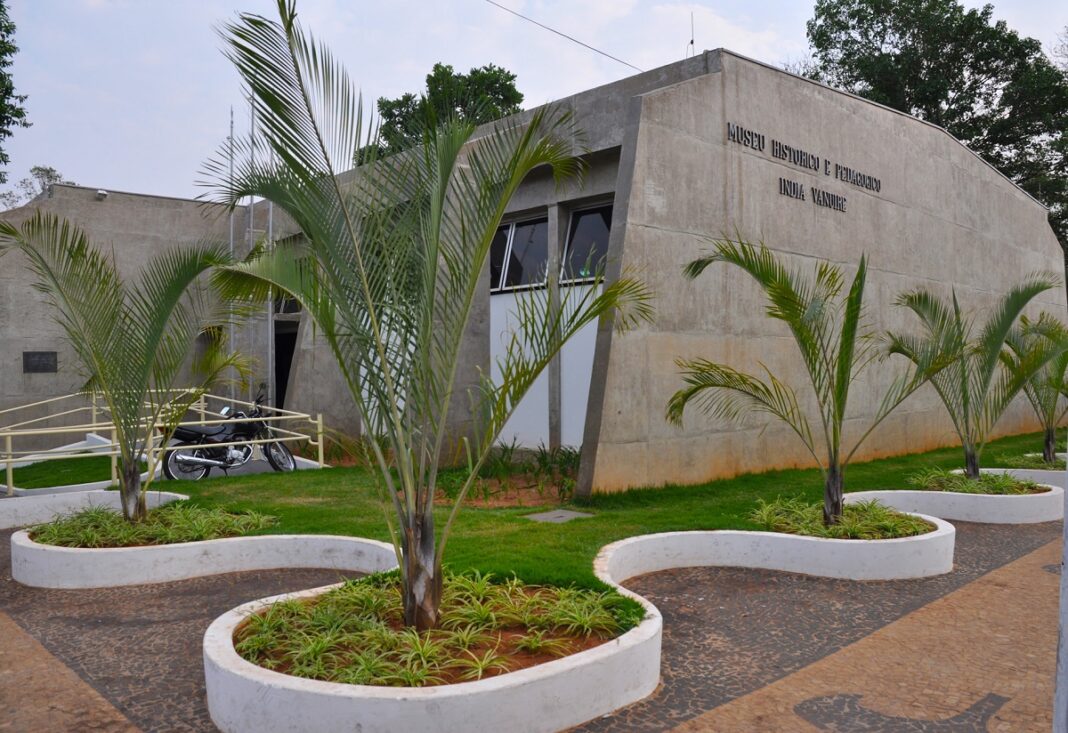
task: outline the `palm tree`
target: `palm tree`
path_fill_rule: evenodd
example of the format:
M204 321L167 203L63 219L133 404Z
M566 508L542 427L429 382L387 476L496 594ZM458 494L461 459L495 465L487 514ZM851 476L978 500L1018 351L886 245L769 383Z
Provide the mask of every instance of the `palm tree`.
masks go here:
M1068 331L1062 323L1050 314L1043 312L1037 321L1031 321L1025 316L1021 316L1019 328L1014 328L1007 339L1008 351L1003 352L1003 359L1009 370L1018 371L1027 365L1028 355L1043 347L1052 346L1057 350L1055 356L1029 378L1023 387L1023 392L1043 427L1043 460L1047 463L1056 463L1056 429L1068 412L1068 403L1063 399L1068 393L1068 381L1065 374L1068 369Z
M978 331L973 317L962 312L955 291L948 302L923 288L900 294L896 304L907 307L920 319L923 330L920 335L893 333L888 335L890 352L903 355L914 362L927 358L933 349L953 365L931 378L932 384L946 408L963 447L966 476L978 479L981 453L996 423L1012 400L1036 373L1055 356L1056 346L1047 339L1034 339L1016 357L1015 368L1006 368L1003 353L1007 340L1024 309L1036 296L1056 286L1056 277L1050 274L1035 273L1008 291L990 311L990 316Z
M38 212L20 226L0 221L0 255L11 249L23 253L36 279L35 287L46 296L88 379L85 389L101 396L113 422L121 469L119 478L124 518L138 522L147 515L146 494L154 473L156 428L162 428L164 444L186 411L222 373L231 368L244 369L237 355L222 355L220 339L208 339L205 351L196 362L199 383L187 389L175 390L175 382L197 337L226 317L222 304L197 281L211 268L229 262L222 249L209 247L170 250L156 256L142 273L139 283L132 287L123 282L113 260L92 247L84 231L55 216ZM140 458L148 453L150 462L147 481L142 485Z
M279 1L279 22L246 13L225 28L227 53L248 85L266 143L279 163L247 161L230 180L225 154L207 167L220 182L221 200L232 205L248 194L264 197L286 212L303 232L303 243L259 253L244 263L223 269L216 278L226 294L265 297L272 288L288 293L305 308L337 359L369 440L364 441L392 511L385 512L401 572L405 624L424 630L437 625L441 598L443 553L460 506L505 423L532 383L572 335L594 320L612 315L620 329L651 316L648 290L626 276L595 290L567 289L557 300L554 287L533 291L518 300L516 330L499 362L499 381L484 373L460 373L465 339L475 302L488 296L484 278L492 242L510 198L532 169L544 168L560 182L572 180L582 167L573 156L573 129L568 118L548 109L533 113L524 125L503 123L475 140L473 125L452 119L424 130L422 146L378 161L372 133L364 137L359 97L329 51L301 30L292 2ZM479 388L467 393L475 424L463 439L470 472L438 532L433 512L438 468L450 439L449 418L459 382L475 376ZM356 171L342 175L364 142L370 158Z
M758 377L706 359L677 360L687 386L674 394L667 405L667 420L681 425L685 408L692 402L711 417L733 420L750 411L776 416L790 427L819 465L824 478L824 523L836 524L842 515L844 469L857 450L878 424L943 365L933 355L918 359L916 365L892 382L867 426L849 448L844 447L843 431L851 385L880 355L873 334L863 329L863 299L867 267L863 256L846 296L840 298L845 281L840 267L819 261L811 278L789 269L763 244L758 247L741 240L714 240L714 252L687 265L684 272L693 279L714 263L723 262L742 268L762 288L768 300L767 315L785 323L795 339L818 407L819 422L814 431L794 389L761 364L764 374Z

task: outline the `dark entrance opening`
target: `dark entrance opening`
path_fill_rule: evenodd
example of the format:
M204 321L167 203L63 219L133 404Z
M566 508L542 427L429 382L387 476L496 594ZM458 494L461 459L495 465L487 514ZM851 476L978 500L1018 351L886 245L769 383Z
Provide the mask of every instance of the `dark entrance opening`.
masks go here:
M297 341L298 322L292 321L275 321L275 360L274 369L276 400L276 407L285 408L285 402L287 387Z

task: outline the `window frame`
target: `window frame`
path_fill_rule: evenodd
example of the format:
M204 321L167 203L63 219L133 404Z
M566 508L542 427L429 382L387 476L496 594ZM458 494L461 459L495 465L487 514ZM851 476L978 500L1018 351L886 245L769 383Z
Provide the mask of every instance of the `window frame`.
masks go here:
M611 208L614 220L614 201L603 201L605 202L594 203L570 210L567 224L566 235L561 253L560 262L559 282L561 286L592 284L597 280L596 276L572 278L566 278L566 269L571 248L572 228L576 216L599 209ZM605 261L606 265L608 254L608 242L606 242ZM610 236L613 228L610 224L608 231Z
M512 286L505 285L510 265L516 228L521 225L538 223L543 222L548 223L547 212L538 215L521 218L506 222L502 222L498 228L507 227L507 238L499 284L490 283L490 295L529 291L548 287L548 268L545 269L545 273L541 282ZM546 250L547 254L552 246L547 234Z

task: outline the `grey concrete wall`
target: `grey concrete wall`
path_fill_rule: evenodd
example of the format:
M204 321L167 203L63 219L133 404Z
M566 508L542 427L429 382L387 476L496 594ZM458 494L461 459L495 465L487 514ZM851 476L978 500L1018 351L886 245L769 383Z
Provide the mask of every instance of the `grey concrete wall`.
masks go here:
M766 244L806 271L821 259L843 265L851 278L862 253L870 258L866 304L872 329L915 329L915 320L891 303L899 292L922 285L946 294L954 284L964 306L981 312L1014 283L1036 269L1060 270L1061 254L1041 206L940 129L879 106L725 52L712 54L711 72L644 95L634 105L620 167L611 256L640 270L657 295L657 323L620 336L600 335L583 456L583 480L598 492L669 483L692 483L743 472L812 464L812 459L789 429L760 417L737 424L713 420L691 409L681 430L664 421L665 405L681 384L675 358L702 357L754 371L762 361L804 395L809 394L793 341L783 324L765 317L761 291L748 277L726 265L714 266L695 282L684 279L681 267L708 249L706 237L734 233ZM942 406L930 388L915 395L871 437L857 455L859 459L928 449L957 441ZM878 194L771 157L772 138L882 178ZM845 442L855 439L875 409L877 399L901 364L893 362L873 368L852 390ZM845 213L779 195L780 176L848 197ZM998 434L1035 428L1029 409L1020 399L998 425ZM765 134L767 148L762 152L727 140L728 121ZM1063 294L1057 290L1041 298L1034 309L1063 312Z
M49 195L0 215L8 221L19 225L38 210L61 216L83 229L96 247L113 253L120 275L133 280L155 255L169 249L206 242L227 243L231 222L225 207L184 199L109 191L106 198L98 200L96 188L55 185ZM0 410L78 391L86 378L43 296L32 288L32 277L21 255L13 252L0 259ZM248 396L266 377L267 308L237 326L233 346L254 360L256 366L248 387L235 389L235 397ZM22 351L58 351L58 372L53 374L23 374ZM248 251L249 242L247 212L239 208L234 217L236 252L240 257ZM66 435L34 440L25 447L34 449L75 440ZM89 422L82 414L66 420L53 420L48 425L75 424L68 421ZM257 228L266 228L266 206L256 212ZM39 418L55 408L39 408L24 414ZM0 426L12 422L0 415ZM186 375L178 380L178 385L185 384Z

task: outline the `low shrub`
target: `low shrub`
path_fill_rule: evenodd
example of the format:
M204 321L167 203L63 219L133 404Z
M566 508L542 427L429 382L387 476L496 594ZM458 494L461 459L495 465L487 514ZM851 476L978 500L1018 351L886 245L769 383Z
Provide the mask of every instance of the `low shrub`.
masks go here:
M916 473L908 478L908 484L924 490L953 492L975 494L1008 495L1040 493L1048 490L1033 481L1024 479L1007 474L982 473L978 479L970 479L962 473L956 473L940 468L929 468Z
M823 522L822 505L810 503L801 499L787 499L781 497L769 502L761 500L749 517L766 531L838 539L890 539L924 534L935 529L930 523L918 517L896 511L875 501L846 504L840 522L826 527Z
M58 518L49 523L35 526L30 531L30 538L39 543L67 547L88 548L123 547L170 544L240 536L273 526L277 519L253 512L229 513L219 509L207 509L179 501L152 510L144 521L137 523L127 522L121 514L107 507L93 507Z
M589 648L621 634L640 623L646 613L640 604L613 591L526 585L517 579L498 582L489 574L445 575L440 628L422 633L403 627L399 574L395 571L353 580L312 599L283 601L252 615L235 631L235 650L249 662L295 676L335 682L383 686L422 687L478 679L508 672Z
M999 456L994 457L991 462L999 467L1039 470L1053 470L1064 471L1066 468L1066 463L1063 459L1052 462L1045 461L1041 453L1034 454Z

